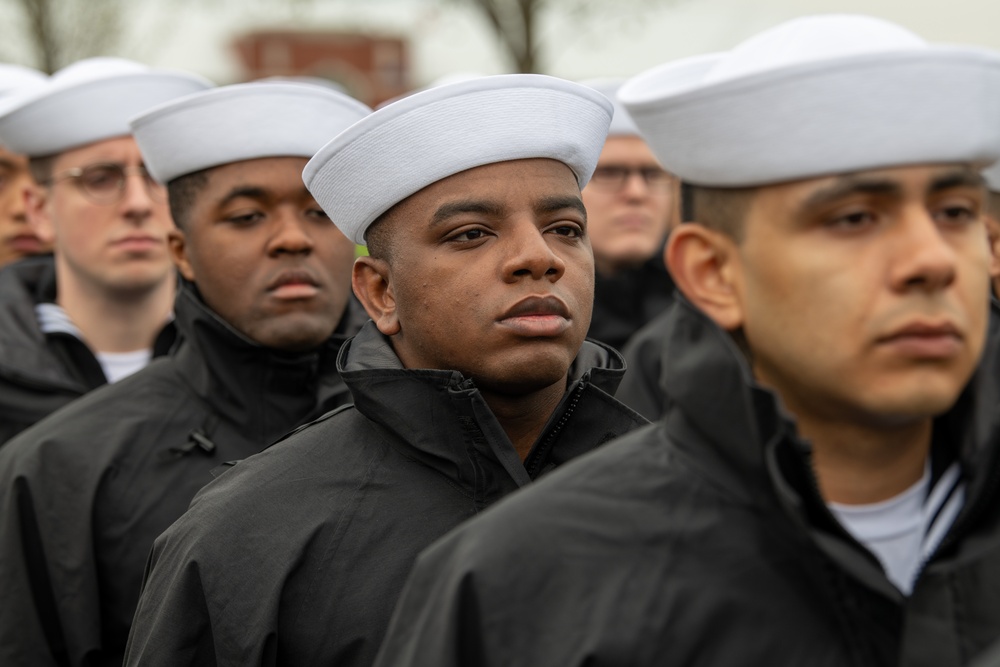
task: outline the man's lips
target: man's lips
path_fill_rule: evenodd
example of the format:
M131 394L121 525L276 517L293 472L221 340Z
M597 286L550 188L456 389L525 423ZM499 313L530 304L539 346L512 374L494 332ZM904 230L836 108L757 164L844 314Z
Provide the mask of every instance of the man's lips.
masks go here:
M918 321L903 326L878 339L878 343L906 356L930 359L952 357L961 349L964 337L960 329L951 322L943 321L936 322Z
M37 236L30 234L20 234L7 240L7 245L18 252L25 253L35 253L43 251L46 247Z
M505 312L498 320L499 324L519 334L532 337L552 337L560 335L570 328L572 318L564 302L554 296L532 296L521 300Z
M159 246L165 243L163 239L155 236L147 235L130 235L112 241L111 245L117 248L129 250L145 250Z
M316 295L319 291L319 283L310 271L302 269L290 269L281 272L269 282L266 289L274 296L280 299L296 299L309 298Z

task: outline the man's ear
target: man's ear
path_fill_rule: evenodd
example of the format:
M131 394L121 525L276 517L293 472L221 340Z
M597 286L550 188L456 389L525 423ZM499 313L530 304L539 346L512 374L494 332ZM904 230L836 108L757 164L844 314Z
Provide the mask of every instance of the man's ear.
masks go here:
M175 227L168 232L168 243L170 255L176 267L183 277L188 281L195 282L196 278L195 272L191 264L187 250L186 237L183 231Z
M995 279L1000 278L1000 220L989 214L985 216L986 226L991 253L991 257L989 271L991 277Z
M737 282L741 268L737 244L730 236L696 223L684 223L677 226L672 232L664 252L665 262L678 288L690 302L706 314L725 330L732 331L742 327L744 314Z
M25 212L28 222L36 236L44 243L51 246L54 242L55 233L48 207L48 192L46 188L31 184L25 186L22 194L25 204Z
M356 259L353 267L352 284L354 293L382 334L389 336L399 333L401 329L398 317L391 277L391 269L385 260L364 256Z

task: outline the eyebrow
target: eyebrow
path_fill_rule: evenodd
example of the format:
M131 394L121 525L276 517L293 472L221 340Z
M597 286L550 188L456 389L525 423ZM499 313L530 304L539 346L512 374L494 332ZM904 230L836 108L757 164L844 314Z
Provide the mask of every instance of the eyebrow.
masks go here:
M844 197L854 194L864 194L885 195L898 197L902 196L902 188L898 182L889 178L846 175L840 178L833 184L810 195L800 206L800 210L806 210L832 203ZM985 179L976 171L962 167L934 177L927 189L928 194L936 193L953 188L964 187L980 188L985 186Z
M586 218L587 212L582 200L578 197L574 196L554 196L552 197L545 197L538 201L534 207L535 213L554 213L568 208L576 210Z
M243 198L247 198L259 200L265 200L268 196L268 192L265 188L254 186L239 186L230 190L223 199L219 202L218 206L225 206L236 199Z
M799 210L805 210L817 208L854 194L866 194L899 196L902 192L901 186L896 182L890 179L853 176L844 176L839 178L831 185L814 192L800 205Z
M468 199L445 203L436 210L430 222L431 227L442 223L455 216L467 213L475 213L490 217L502 217L506 209L502 204L493 201Z
M934 193L949 189L963 187L982 188L986 185L984 177L977 171L969 169L958 169L941 175L935 178L928 189L929 193Z

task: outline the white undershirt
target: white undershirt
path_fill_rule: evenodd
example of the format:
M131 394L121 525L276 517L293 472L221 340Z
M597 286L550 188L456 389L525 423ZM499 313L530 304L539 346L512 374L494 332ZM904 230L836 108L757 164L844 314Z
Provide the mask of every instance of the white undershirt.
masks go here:
M938 481L933 490L929 488L931 479L930 466L926 466L924 474L918 482L898 495L885 501L864 505L828 504L833 513L853 536L872 551L881 563L890 581L904 594L910 594L922 564L933 552L953 522L964 502L964 485L959 483L960 472L958 464L953 464Z
M94 355L101 366L108 383L114 383L144 368L150 361L152 357L152 348L120 353L98 352Z

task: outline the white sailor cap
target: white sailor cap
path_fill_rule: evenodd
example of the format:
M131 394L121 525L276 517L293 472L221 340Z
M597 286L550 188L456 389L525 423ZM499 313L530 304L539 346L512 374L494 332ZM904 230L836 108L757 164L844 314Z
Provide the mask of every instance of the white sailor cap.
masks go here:
M617 136L640 136L639 130L617 95L618 91L624 83L626 79L602 78L581 81L581 83L594 89L606 96L614 105L614 113L608 133L608 137Z
M996 162L990 167L982 171L982 174L986 181L988 188L993 192L1000 194L1000 162Z
M55 73L44 86L29 94L19 97L18 102L0 114L0 141L13 150L34 157L52 155L97 141L130 134L128 119L144 110L169 100L211 87L212 83L191 73L151 69L139 63L117 58L93 58L79 61Z
M613 109L609 100L589 87L545 75L519 74L487 76L421 91L375 111L325 145L307 165L302 175L307 187L340 230L357 243L364 244L364 234L370 224L391 207L434 182L475 167L505 161L532 158L550 158L563 162L573 171L581 188L588 182L604 144Z
M180 176L224 164L257 158L291 156L311 158L329 140L354 123L372 112L368 107L355 99L331 89L310 84L281 82L255 82L221 87L176 99L142 113L131 121L131 128L150 173L161 182L166 183Z
M1000 55L984 49L930 45L904 28L877 18L852 15L822 15L792 20L755 36L728 52L700 56L662 65L628 80L618 94L664 167L692 184L723 187L753 186L898 165L955 162L986 166L1000 156Z
M0 63L0 110L6 107L10 100L16 100L15 95L27 95L41 88L48 81L48 77L40 71L30 68L12 64Z

